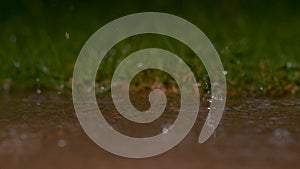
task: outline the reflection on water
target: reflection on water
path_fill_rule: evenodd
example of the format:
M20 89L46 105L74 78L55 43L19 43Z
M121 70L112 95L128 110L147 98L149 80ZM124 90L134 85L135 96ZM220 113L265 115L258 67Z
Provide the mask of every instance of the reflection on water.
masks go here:
M257 168L298 168L300 164L300 98L265 99L255 98L229 98L223 118L214 136L203 144L198 144L198 137L208 111L209 100L202 103L197 121L193 129L181 143L173 149L161 155L146 159L131 159L115 156L101 149L89 139L80 126L73 108L71 97L66 97L56 94L44 95L4 95L0 97L0 168L14 169L65 168L79 169L84 168L121 168L125 169L134 167L141 168L176 168L180 169L185 168ZM166 133L176 118L179 110L178 104L180 100L175 96L168 98L167 110L160 118L148 124L140 124L131 122L125 119L116 111L110 98L106 96L98 97L99 104L106 119L115 129L122 133L136 137L149 137L162 132ZM132 102L139 110L146 110L149 106L148 97L140 95L133 95Z

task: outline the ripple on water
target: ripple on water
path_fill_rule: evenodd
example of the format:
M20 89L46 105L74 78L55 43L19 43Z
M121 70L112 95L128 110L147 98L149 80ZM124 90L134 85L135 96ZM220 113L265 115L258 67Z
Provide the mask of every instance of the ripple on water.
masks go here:
M300 103L300 99L286 98L278 99L254 98L236 99L228 98L227 105L216 135L210 139L204 144L198 144L197 140L207 114L209 105L210 105L208 96L201 105L198 120L193 129L186 139L172 150L160 156L154 158L153 164L157 163L157 160L164 159L160 164L167 166L172 163L165 162L171 159L177 162L178 161L190 168L197 168L194 166L205 165L210 166L212 161L216 161L216 164L229 165L238 165L238 163L231 163L241 161L251 165L253 161L258 164L265 164L256 168L264 168L267 164L271 168L277 167L278 163L283 165L292 162L299 165L300 153L300 115L299 111ZM0 159L5 156L5 165L9 168L18 168L28 161L28 163L37 163L42 160L41 164L58 163L67 160L71 163L78 166L83 162L94 164L98 166L106 163L115 164L120 169L127 160L119 161L118 157L110 156L91 141L83 131L75 115L71 97L66 97L56 94L48 96L44 93L27 96L10 96L9 99L3 97L0 101ZM128 125L128 121L121 120L123 118L115 109L110 97L101 97L96 100L98 100L99 106L110 123L123 132L139 135L147 135L148 129L150 134L164 133L168 133L172 124L176 118L180 109L179 104L181 100L174 98L170 99L165 114L149 127L137 127ZM138 108L144 108L150 104L141 102L140 96L134 96L133 100ZM186 161L182 159L194 159L194 161ZM45 155L50 158L41 158ZM144 100L149 100L147 95ZM51 161L48 159L60 159ZM30 168L36 168L32 164ZM146 162L152 159L145 159ZM278 157L282 158L281 162Z

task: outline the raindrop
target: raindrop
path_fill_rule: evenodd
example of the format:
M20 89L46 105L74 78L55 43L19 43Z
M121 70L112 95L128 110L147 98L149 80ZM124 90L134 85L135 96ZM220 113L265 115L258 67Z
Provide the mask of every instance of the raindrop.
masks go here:
M36 82L40 82L40 79L38 78L36 78Z
M272 143L278 146L283 146L287 145L292 142L294 141L294 140L291 133L288 130L279 128L274 130L271 138L270 139L271 143Z
M274 137L279 138L283 138L291 136L290 135L289 131L284 129L275 129L273 133Z
M42 66L42 70L44 73L48 73L49 71L47 66Z
M58 146L62 148L63 147L65 147L67 143L64 139L60 139L59 141L58 139Z
M228 73L225 69L223 72L224 75L227 75Z
M167 134L168 132L168 128L163 128L162 132L164 133L162 134Z
M23 133L22 133L20 137L23 141L24 140L28 138L27 134Z
M13 60L13 63L16 68L19 68L20 66L20 62L19 62L15 60Z
M67 40L68 39L70 38L70 34L67 32L65 32L65 36Z
M294 66L292 62L287 62L287 68L292 68Z
M264 87L262 86L260 86L260 91L263 91L264 89Z
M143 63L139 62L137 65L138 68L142 68L143 67Z
M9 92L10 90L11 85L12 81L11 78L9 78L5 80L3 86L3 88L5 92Z
M105 89L104 86L101 86L100 89L101 90L103 91Z
M128 52L131 48L131 45L130 44L126 44L124 48L123 48L121 52L124 56L127 52L128 54Z
M37 94L41 94L42 91L39 89L37 89L36 92Z
M62 84L64 83L60 84L60 88L63 89L64 88L64 84Z

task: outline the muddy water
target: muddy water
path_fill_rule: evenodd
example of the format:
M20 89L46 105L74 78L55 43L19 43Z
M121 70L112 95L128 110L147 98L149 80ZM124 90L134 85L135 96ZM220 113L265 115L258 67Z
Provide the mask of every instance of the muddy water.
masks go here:
M279 99L259 98L229 98L226 107L222 120L215 134L205 144L198 144L197 140L207 112L208 101L203 101L196 124L190 133L181 143L171 150L161 155L145 159L131 159L119 157L104 151L89 139L82 129L76 117L70 96L61 96L56 94L38 95L1 95L0 100L0 168L7 169L86 169L116 169L120 168L125 169L137 168L152 169L189 169L212 168L274 169L285 168L300 168L300 98L283 98ZM168 99L167 111L158 119L147 125L136 124L122 118L115 109L111 100L108 96L99 96L98 101L106 120L119 132L136 137L146 137L158 134L171 125L176 118L179 109L178 105L179 101L178 96L173 96ZM133 104L140 110L147 109L149 105L146 96L138 94L132 97Z

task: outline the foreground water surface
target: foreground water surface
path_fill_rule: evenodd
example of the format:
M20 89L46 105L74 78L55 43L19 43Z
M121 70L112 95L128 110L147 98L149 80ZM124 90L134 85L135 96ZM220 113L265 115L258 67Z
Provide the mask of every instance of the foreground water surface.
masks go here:
M107 152L99 147L85 134L78 121L74 110L71 96L64 96L53 94L35 94L1 95L0 100L0 168L7 169L54 169L81 169L85 168L94 169L125 169L138 168L151 169L155 168L162 169L175 169L224 168L265 169L270 168L274 169L285 168L299 168L300 164L300 98L228 98L226 107L222 120L213 137L203 144L197 142L199 134L207 114L209 102L205 99L201 104L197 121L192 130L184 140L171 150L161 155L144 159L132 159L120 157ZM123 118L116 110L109 96L98 96L99 106L108 122L119 132L135 137L148 137L162 132L170 126L175 120L179 110L179 96L171 96L168 100L167 109L159 119L149 124L135 124ZM139 94L132 94L132 103L140 110L146 110L149 106L147 95Z

